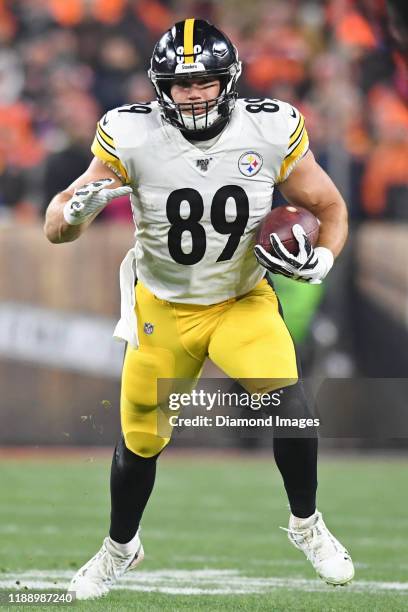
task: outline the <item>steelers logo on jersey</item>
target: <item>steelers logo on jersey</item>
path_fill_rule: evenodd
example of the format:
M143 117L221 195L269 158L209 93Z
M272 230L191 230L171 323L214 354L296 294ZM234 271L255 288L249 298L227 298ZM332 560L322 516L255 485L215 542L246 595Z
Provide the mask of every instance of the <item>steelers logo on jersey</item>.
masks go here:
M239 169L241 173L245 176L250 177L256 175L260 170L263 164L263 160L262 156L258 153L254 151L249 151L242 154L239 159L238 164Z

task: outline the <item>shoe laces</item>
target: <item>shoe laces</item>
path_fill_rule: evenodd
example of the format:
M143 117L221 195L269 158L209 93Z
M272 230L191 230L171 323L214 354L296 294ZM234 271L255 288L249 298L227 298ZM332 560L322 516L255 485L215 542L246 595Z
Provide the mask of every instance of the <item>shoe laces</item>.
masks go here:
M90 578L98 578L103 580L103 582L110 582L111 580L115 580L122 576L125 571L134 558L134 554L131 558L127 557L122 557L112 554L108 549L105 542L102 547L89 563L88 567L84 568L82 575L87 573Z
M322 562L338 554L346 552L340 544L332 535L322 521L318 519L316 523L309 528L302 530L286 529L282 527L282 529L291 535L296 544L306 549L304 552L309 560L313 560L317 562Z

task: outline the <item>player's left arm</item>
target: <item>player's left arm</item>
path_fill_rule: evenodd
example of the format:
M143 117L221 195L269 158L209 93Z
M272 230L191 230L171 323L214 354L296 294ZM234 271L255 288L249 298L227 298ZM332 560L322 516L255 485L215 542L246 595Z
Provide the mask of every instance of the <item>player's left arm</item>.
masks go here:
M317 163L313 155L309 150L309 141L303 115L293 106L281 102L283 126L287 136L287 145L284 151L280 168L275 182L288 202L309 209L320 221L318 245L313 247L301 226L296 223L291 230L299 245L298 254L292 254L284 246L275 232L270 237L272 249L269 253L261 245L255 245L254 252L259 263L273 273L285 275L296 280L316 284L321 283L333 266L334 258L341 252L347 236L347 211L345 203L336 187L329 177Z
M306 154L296 165L286 180L280 183L278 187L282 194L289 203L307 208L318 218L321 223L319 233L318 246L327 248L331 251L334 257L338 256L344 246L348 232L348 217L346 204L336 186L328 175L315 160L313 153L309 150Z

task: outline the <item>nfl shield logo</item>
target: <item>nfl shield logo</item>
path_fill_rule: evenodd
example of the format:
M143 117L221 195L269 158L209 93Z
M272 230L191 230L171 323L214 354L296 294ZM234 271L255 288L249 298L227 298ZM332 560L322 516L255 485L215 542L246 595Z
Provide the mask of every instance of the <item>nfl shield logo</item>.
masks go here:
M150 335L153 333L154 329L154 325L148 322L144 323L144 333L148 334L146 335Z

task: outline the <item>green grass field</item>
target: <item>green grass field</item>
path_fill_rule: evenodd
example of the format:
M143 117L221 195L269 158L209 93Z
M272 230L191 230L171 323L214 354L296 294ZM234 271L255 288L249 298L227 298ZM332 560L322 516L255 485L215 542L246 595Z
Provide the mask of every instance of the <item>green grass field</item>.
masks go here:
M349 549L356 564L356 578L350 586L333 588L320 581L302 554L290 545L279 525L287 526L288 513L286 498L273 459L236 456L173 455L169 452L160 459L156 488L143 521L143 541L147 557L140 569L125 578L120 589L114 590L101 601L73 603L74 610L207 611L218 610L325 611L408 611L408 570L407 463L402 459L320 459L319 505L328 525ZM108 525L108 485L109 461L84 459L13 460L1 462L0 549L0 586L3 594L13 588L64 588L76 568L99 549ZM71 609L67 606L32 606L36 609Z

